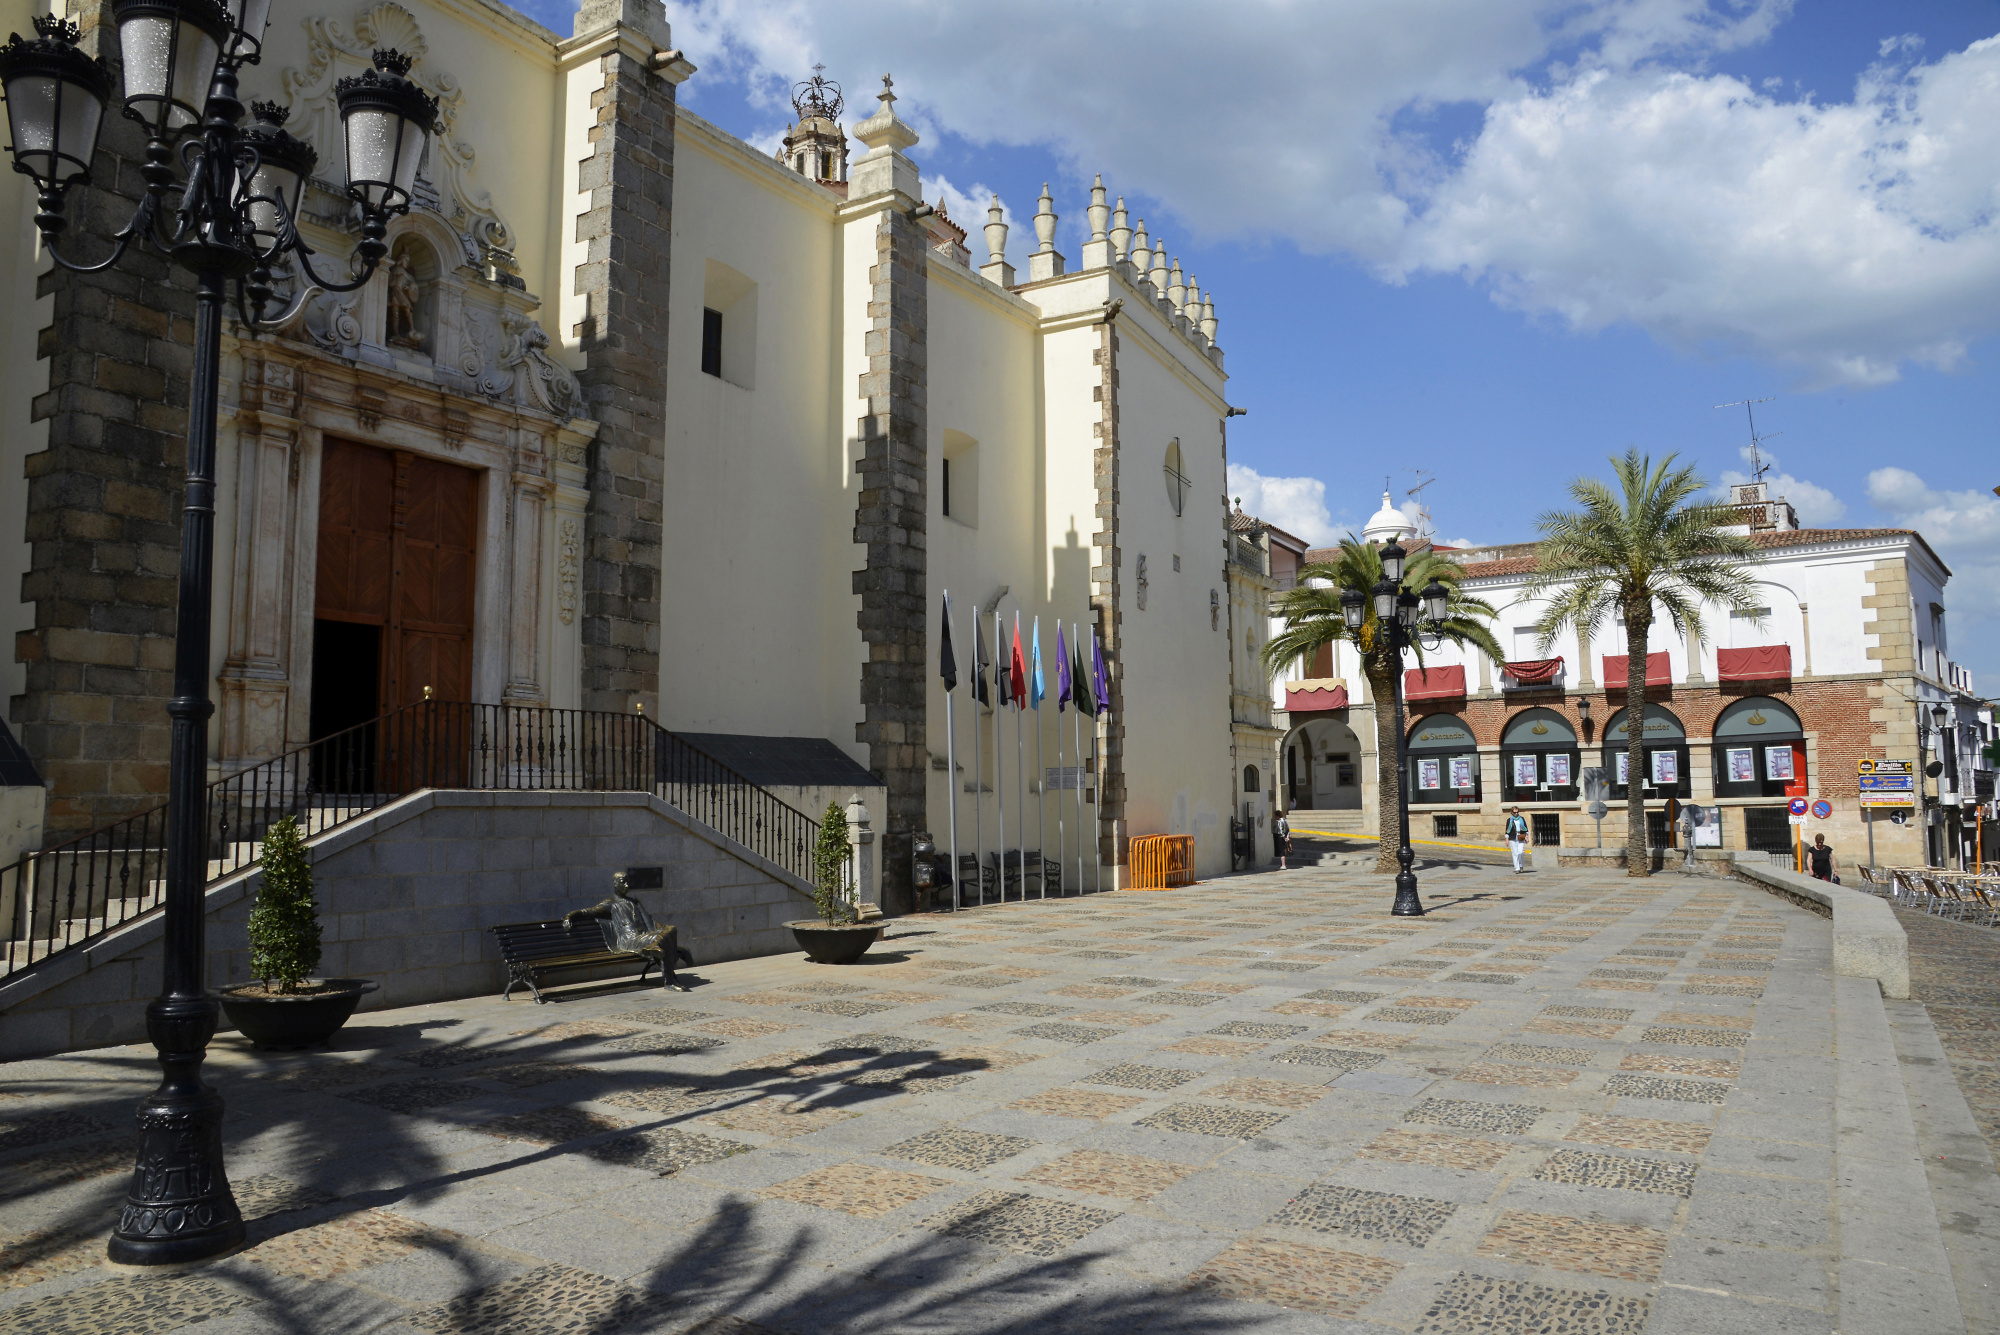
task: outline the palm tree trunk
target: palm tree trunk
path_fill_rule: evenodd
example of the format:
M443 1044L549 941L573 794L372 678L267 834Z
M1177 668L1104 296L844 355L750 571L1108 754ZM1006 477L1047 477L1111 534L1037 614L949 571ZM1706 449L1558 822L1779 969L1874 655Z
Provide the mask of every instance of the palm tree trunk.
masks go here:
M1403 775L1398 759L1398 729L1395 714L1395 679L1389 653L1379 648L1364 654L1364 668L1374 702L1378 767L1378 859L1375 871L1392 874L1399 870L1398 853L1400 842L1399 810Z
M1645 698L1650 623L1643 613L1628 607L1626 611L1628 660L1626 690L1628 778L1627 813L1628 817L1627 854L1628 876L1650 877L1650 854L1647 835L1644 790L1646 775L1644 770Z

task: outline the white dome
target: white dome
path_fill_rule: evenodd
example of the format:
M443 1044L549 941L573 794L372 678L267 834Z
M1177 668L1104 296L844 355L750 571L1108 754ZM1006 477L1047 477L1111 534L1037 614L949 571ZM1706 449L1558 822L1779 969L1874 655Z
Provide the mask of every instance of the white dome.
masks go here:
M1391 538L1402 540L1413 538L1418 530L1407 516L1392 504L1390 493L1385 491L1382 496L1382 507L1364 526L1361 536L1364 541L1385 542Z

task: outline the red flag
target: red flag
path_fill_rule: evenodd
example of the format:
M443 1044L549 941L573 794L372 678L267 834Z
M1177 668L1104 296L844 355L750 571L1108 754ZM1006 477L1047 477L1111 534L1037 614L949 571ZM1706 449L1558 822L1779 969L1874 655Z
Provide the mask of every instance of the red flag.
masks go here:
M1017 612L1015 618L1010 670L1012 690L1016 706L1024 708L1026 703L1027 675Z

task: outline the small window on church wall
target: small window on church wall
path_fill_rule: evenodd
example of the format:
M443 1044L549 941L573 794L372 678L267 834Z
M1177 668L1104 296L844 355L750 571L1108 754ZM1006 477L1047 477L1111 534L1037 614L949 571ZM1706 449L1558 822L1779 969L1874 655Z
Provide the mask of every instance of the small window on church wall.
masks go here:
M703 313L703 332L701 356L701 368L703 373L720 378L722 372L722 351L723 317L720 311L704 308Z
M756 376L758 284L746 275L716 260L707 260L703 302L702 370L740 388L755 389Z
M969 527L977 527L979 499L979 442L968 434L947 428L943 433L939 472L941 513L956 522Z
M1254 793L1260 791L1260 779L1258 767L1250 764L1243 769L1243 792Z

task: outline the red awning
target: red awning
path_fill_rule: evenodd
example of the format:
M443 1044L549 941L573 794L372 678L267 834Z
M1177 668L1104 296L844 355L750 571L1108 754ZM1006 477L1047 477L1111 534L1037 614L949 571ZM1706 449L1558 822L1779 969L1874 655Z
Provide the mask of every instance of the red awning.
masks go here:
M1550 683L1562 671L1565 661L1561 656L1546 660L1536 660L1504 663L1502 671L1520 685Z
M1717 649L1718 675L1721 681L1754 681L1791 678L1791 658L1788 644L1734 649Z
M1404 693L1406 700L1462 698L1466 693L1464 666L1455 665L1435 668L1405 670Z
M1291 713L1325 711L1343 709L1349 705L1348 693L1344 682L1325 685L1311 685L1287 686L1285 708Z
M1610 692L1623 688L1627 682L1629 655L1604 655L1602 659L1603 682L1605 691ZM1668 652L1662 651L1647 654L1645 685L1650 686L1671 685L1671 672Z

